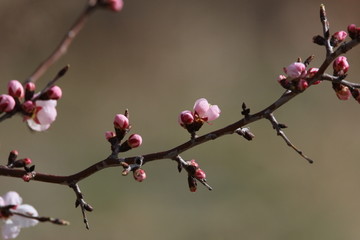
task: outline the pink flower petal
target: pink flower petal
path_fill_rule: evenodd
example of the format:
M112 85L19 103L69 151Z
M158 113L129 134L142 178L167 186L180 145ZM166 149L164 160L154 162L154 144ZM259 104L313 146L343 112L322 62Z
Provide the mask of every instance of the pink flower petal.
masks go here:
M197 100L196 101L194 105L194 112L196 112L199 116L201 118L205 117L205 115L209 108L210 107L208 102L205 98L201 98Z
M210 106L210 107L206 113L207 121L212 121L216 119L220 116L221 111L219 107L217 105L214 105Z
M4 203L6 205L20 205L22 203L22 199L17 192L11 191L7 192L3 197Z

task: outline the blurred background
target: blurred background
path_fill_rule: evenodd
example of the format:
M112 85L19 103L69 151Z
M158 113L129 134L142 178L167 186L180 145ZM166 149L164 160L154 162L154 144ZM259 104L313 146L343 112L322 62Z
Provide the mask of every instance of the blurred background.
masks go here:
M322 32L319 17L319 1L265 1L231 0L216 1L204 0L126 0L123 12L98 11L91 18L66 55L49 70L37 83L39 90L64 66L70 63L71 69L59 83L63 91L63 97L58 104L58 119L46 133L31 133L18 115L0 124L0 162L5 165L9 151L17 149L22 157L31 157L39 172L61 175L73 174L107 157L110 151L103 134L112 129L113 116L129 108L133 133L142 134L144 141L141 147L123 155L131 156L166 150L189 140L189 134L177 124L177 116L182 110L191 109L195 100L203 96L221 108L223 115L211 125L205 125L198 134L204 134L232 123L241 118L241 104L245 101L253 113L263 109L276 100L284 92L276 80L282 69L300 57L304 59L315 53L316 57L311 66L318 67L324 58L324 49L312 43L312 37ZM211 240L228 239L294 240L307 239L360 239L360 166L358 137L360 133L360 106L355 100L339 101L327 81L311 88L275 112L278 121L288 125L287 136L316 163L310 165L285 144L265 120L249 125L256 137L251 143L236 135L227 136L185 152L182 157L186 159L196 159L207 174L208 182L215 190L209 191L200 185L196 193L190 193L187 186L186 173L177 173L176 164L169 160L157 161L143 166L149 177L142 183L135 182L131 176L122 177L120 168L107 168L79 183L87 201L95 208L94 212L88 214L90 230L85 229L80 210L74 208L75 195L68 187L37 182L25 183L19 179L2 177L0 183L0 195L10 190L18 191L26 202L36 207L40 215L57 217L72 221L69 227L60 227L45 223L34 228L22 230L18 239L148 239L207 239ZM3 0L0 4L0 93L6 92L7 82L12 79L24 80L55 47L82 10L87 1ZM360 25L359 1L324 1L333 32L346 29L347 25L353 23ZM359 83L360 69L359 47L346 55L351 65L348 80Z

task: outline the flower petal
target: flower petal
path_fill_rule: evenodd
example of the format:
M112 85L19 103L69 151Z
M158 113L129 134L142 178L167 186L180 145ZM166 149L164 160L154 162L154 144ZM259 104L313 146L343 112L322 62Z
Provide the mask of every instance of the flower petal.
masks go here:
M196 112L199 116L201 118L205 117L205 115L209 108L209 104L207 100L205 98L201 98L197 100L196 101L194 105L194 112Z
M7 192L3 197L4 203L6 205L20 205L22 203L22 199L17 192L13 191L11 191Z
M21 228L34 226L39 223L38 222L37 220L27 218L16 215L15 215L11 217L12 221L20 227L22 227ZM32 216L38 216L38 213L36 209L32 206L27 204L23 204L23 205L18 206L16 210L17 212Z
M11 239L15 238L19 235L20 231L20 226L19 226L11 221L6 221L4 225L2 227L2 238L5 239Z
M217 105L214 105L210 106L210 107L206 113L207 121L211 121L217 119L220 115L221 110L220 109Z

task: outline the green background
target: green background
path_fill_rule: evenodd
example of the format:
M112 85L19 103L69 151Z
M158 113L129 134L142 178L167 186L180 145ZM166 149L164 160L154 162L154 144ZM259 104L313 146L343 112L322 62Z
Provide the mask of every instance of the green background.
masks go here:
M22 157L31 157L39 172L63 175L75 173L104 158L110 153L109 146L104 137L104 132L112 129L113 116L129 108L132 132L141 134L144 141L141 147L123 155L131 156L166 150L188 141L189 135L177 123L178 114L183 110L191 109L195 100L203 96L222 109L221 117L210 125L205 125L198 134L204 134L241 119L241 105L243 101L256 113L276 100L284 92L276 80L283 68L300 57L304 59L313 54L317 57L310 66L317 67L323 61L325 50L312 43L312 37L321 33L318 1L174 0L126 0L123 12L98 11L91 17L80 36L76 38L67 55L54 65L37 83L39 90L67 63L72 67L59 84L63 90L63 97L58 104L58 119L46 133L30 133L19 115L0 124L0 162L5 165L9 151L17 149ZM196 193L189 193L185 173L178 174L175 162L168 160L157 161L143 166L149 178L139 184L131 176L122 177L120 168L106 169L79 183L87 201L95 208L94 212L88 214L91 230L85 230L80 210L74 208L75 195L68 187L37 182L25 183L19 179L1 177L0 194L13 190L18 191L26 202L36 207L40 215L57 217L72 221L69 227L61 227L46 223L22 231L18 239L148 239L207 239L211 240L232 239L284 240L317 239L360 239L360 164L359 160L360 106L355 100L338 101L328 81L310 88L274 113L279 121L288 125L287 136L316 163L310 165L284 143L266 120L249 125L256 138L250 143L235 134L201 145L182 154L185 159L195 158L207 175L209 184L215 189L211 192L200 186ZM12 79L24 80L54 48L82 9L86 1L4 0L0 2L0 92L5 93L7 82ZM343 30L351 23L360 25L359 2L355 1L325 1L332 32ZM347 55L350 65L348 81L360 82L360 49L356 48Z

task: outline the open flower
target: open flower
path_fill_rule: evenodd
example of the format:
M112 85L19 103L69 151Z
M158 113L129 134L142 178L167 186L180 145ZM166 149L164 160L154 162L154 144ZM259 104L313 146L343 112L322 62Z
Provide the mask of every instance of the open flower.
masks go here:
M36 220L27 218L13 214L13 212L17 212L23 214L31 216L38 216L36 209L30 205L26 204L22 204L22 199L17 192L11 191L0 197L0 207L8 206L13 205L12 209L9 213L11 214L4 214L0 213L0 218L3 223L1 230L3 239L11 239L15 238L19 235L21 228L34 226L39 222Z
M44 131L48 129L52 123L53 122L55 121L57 114L56 108L57 102L56 100L37 100L35 103L35 110L32 116L28 119L27 120L28 125L32 130L37 131Z
M212 121L216 119L220 116L221 111L219 107L217 105L213 105L209 104L207 100L205 98L201 98L197 100L196 101L192 111L187 110L180 113L178 117L178 121L181 126L185 128L190 132L193 132L198 131L204 122Z

